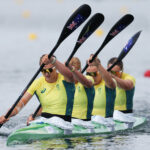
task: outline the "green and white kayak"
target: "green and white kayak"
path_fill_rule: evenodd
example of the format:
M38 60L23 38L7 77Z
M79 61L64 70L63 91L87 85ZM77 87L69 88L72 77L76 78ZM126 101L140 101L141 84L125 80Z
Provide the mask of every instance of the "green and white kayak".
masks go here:
M33 123L30 125L24 128L16 130L16 131L9 135L8 139L7 140L7 145L13 145L17 144L30 143L37 140L45 140L53 138L61 138L70 137L83 136L99 134L107 134L119 131L122 131L137 127L145 123L146 122L146 118L142 117L134 117L136 121L132 124L132 127L130 126L126 123L118 121L114 121L114 125L113 128L109 126L103 125L99 123L93 122L93 121L91 122L94 128L86 128L82 126L78 125L73 125L73 130L66 130L53 125L48 123Z

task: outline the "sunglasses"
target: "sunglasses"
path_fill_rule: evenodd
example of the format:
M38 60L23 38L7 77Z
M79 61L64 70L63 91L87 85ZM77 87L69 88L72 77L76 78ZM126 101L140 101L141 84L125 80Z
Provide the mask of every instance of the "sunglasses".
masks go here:
M123 72L121 71L110 71L113 75L117 76L121 76L119 75Z
M48 68L50 69L42 69L41 72L44 73L52 73L53 72L53 68Z
M98 72L88 72L85 74L93 77L96 77L97 73Z

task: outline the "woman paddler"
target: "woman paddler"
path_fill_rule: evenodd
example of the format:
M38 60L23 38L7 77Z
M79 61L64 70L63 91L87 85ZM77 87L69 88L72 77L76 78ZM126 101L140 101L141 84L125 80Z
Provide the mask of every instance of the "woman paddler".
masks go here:
M43 69L41 71L43 76L42 76L34 81L15 108L14 109L10 116L10 117L14 116L19 113L22 108L27 104L34 94L38 97L39 100L42 107L40 116L47 118L50 118L54 116L60 117L66 121L71 122L71 117L73 105L74 95L75 88L74 87L74 81L72 72L63 64L56 59L57 58L53 56L49 59L48 60L48 55L43 55L40 60L40 65L44 63L45 65ZM2 124L9 120L10 119L6 119L4 115L0 117L0 124Z

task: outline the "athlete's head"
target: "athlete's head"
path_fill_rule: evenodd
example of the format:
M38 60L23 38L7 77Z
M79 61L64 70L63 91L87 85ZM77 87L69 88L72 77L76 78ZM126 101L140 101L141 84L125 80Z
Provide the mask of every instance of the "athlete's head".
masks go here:
M81 70L81 64L80 60L76 57L73 57L70 62L69 65L74 66L76 70L82 71Z
M121 77L123 70L123 62L121 61L116 64L118 65L116 65L112 68L110 72L114 75L118 77ZM110 59L107 64L107 68L108 68L118 60L116 59L118 58L114 57Z

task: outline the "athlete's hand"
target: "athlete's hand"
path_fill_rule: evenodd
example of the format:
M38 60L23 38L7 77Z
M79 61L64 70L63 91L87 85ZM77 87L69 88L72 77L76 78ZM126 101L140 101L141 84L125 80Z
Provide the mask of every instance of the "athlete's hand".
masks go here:
M0 124L3 124L9 120L9 119L10 118L6 119L5 116L1 116L0 119Z
M28 118L27 121L27 127L30 123L30 122L34 120L32 113Z
M98 67L100 64L100 60L96 57L91 64L90 60L91 62L93 55L92 53L90 57L88 60L88 65L90 66L94 66Z
M51 61L50 60L48 57L48 55L47 54L43 56L41 62L42 60L42 64L43 63L46 65L50 64Z

